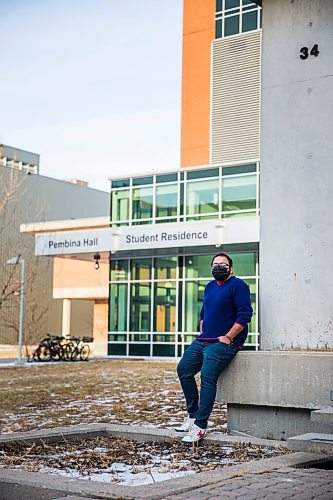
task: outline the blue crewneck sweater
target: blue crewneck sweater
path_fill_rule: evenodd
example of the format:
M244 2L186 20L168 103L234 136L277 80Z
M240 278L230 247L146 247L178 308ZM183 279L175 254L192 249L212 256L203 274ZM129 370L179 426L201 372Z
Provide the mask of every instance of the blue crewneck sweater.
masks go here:
M249 286L242 280L233 276L219 286L216 280L210 281L205 288L203 304L200 313L200 319L203 320L202 329L202 333L198 338L206 338L204 337L214 338L225 335L231 328L235 322L244 326L243 331L238 334L234 339L234 345L241 347L245 342L248 332L248 324L251 320L253 312L251 305Z

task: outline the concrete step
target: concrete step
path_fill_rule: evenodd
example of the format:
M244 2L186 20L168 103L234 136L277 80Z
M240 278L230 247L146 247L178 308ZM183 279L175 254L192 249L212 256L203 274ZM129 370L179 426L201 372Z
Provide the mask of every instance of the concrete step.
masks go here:
M331 425L332 427L332 433L333 431L333 407L328 407L324 409L311 411L311 421L313 422Z
M291 450L299 452L299 451L306 452L322 454L321 453L327 454L333 456L333 434L313 433L308 433L301 435L292 437L287 440L287 447Z

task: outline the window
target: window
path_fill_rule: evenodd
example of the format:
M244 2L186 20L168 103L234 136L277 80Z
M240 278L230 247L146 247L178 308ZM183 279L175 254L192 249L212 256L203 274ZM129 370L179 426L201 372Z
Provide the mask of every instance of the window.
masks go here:
M199 169L190 169L180 172L133 179L118 181L129 186L127 187L111 187L111 226L128 226L202 220L211 220L223 217L235 217L254 214L258 212L257 191L258 165L254 163ZM139 184L147 180L153 184L145 185Z
M193 255L185 257L185 277L194 279L206 277L211 280L211 265L212 255Z
M176 281L167 281L165 282L156 282L154 289L154 315L153 313L154 323L153 328L155 332L176 332ZM163 338L162 341L166 340L168 341L173 340L168 334L167 338Z
M246 32L257 30L261 28L261 8L250 0L217 0L216 3L215 26L215 38L218 39Z
M151 310L151 284L149 283L144 284L138 283L132 283L131 288L130 321L130 332L150 332ZM148 335L137 334L137 336L133 338L133 337L129 340L141 341L150 340Z
M127 284L111 284L109 293L110 297L110 331L115 332L127 332ZM122 337L117 336L117 340L126 340L126 336Z
M223 217L239 215L239 216L252 215L256 209L256 175L252 174L253 175L246 175L231 177L232 176L222 179L222 205Z
M165 184L167 185L156 186L156 217L166 217L177 216L177 208L178 188L178 184Z
M128 260L120 260L116 259L118 260L113 260L111 261L110 270L110 281L127 281L128 271Z
M152 218L153 206L153 187L148 187L144 188L138 188L133 190L133 206L132 215L133 219L141 219Z
M187 215L204 214L218 212L219 208L219 182L217 178L216 180L194 181L188 182L187 187Z
M160 257L155 259L155 278L159 280L163 280L176 279L177 271L177 257L172 256L170 257Z
M203 301L205 286L207 284L207 280L203 281L187 281L185 288L185 329L184 327L185 332L195 333L200 331L200 320L199 316Z
M126 189L125 190L113 191L112 194L112 209L111 220L115 222L122 221L127 221L129 218L129 209L130 191Z
M198 334L200 325L199 314L203 301L205 285L211 280L211 261L214 251L207 254L177 255L162 255L155 257L120 259L112 258L110 267L109 320L109 354L123 356L181 356L188 345ZM256 251L241 245L231 252L225 251L232 257L234 264L234 274L249 284L254 315L249 326L249 334L245 348L256 348L258 344L258 331L257 296L259 280L258 269L258 256Z

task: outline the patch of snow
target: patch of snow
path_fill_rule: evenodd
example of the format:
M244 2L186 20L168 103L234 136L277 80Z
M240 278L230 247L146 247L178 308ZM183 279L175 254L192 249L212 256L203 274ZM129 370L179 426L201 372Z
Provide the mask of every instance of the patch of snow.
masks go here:
M163 472L163 468L158 468L150 469L149 472L143 471L139 471L134 473L130 470L134 467L121 463L115 463L106 471L100 472L94 472L88 475L87 474L83 474L75 470L66 470L49 467L44 467L40 472L54 474L61 476L108 483L116 482L118 484L129 486L136 486L150 484L180 477L188 476L196 474L196 472L191 470L181 471L173 471Z

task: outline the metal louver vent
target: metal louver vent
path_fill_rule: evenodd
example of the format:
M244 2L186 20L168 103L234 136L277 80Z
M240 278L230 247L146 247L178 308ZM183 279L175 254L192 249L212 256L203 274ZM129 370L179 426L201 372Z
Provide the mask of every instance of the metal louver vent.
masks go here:
M216 40L212 43L212 78L211 101L211 164L230 163L248 161L258 161L260 153L259 149L260 139L260 77L261 55L261 31L245 34L239 36Z

